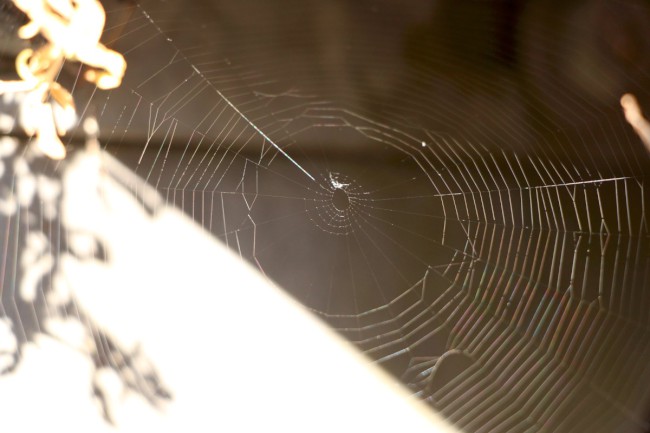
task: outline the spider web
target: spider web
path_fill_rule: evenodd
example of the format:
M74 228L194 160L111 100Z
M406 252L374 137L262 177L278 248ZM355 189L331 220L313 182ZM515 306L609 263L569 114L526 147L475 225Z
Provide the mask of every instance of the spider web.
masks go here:
M573 17L604 14L587 6L559 8L556 34L531 17L545 6L532 6L520 47L513 52L500 38L495 48L471 37L473 48L466 46L461 35L478 28L492 34L501 32L503 24L476 2L461 19L452 6L445 6L453 24L426 21L434 9L414 4L393 12L396 29L415 22L407 32L396 34L378 17L389 5L363 2L338 7L294 2L278 11L262 4L236 7L235 2L198 6L172 2L108 3L107 44L125 55L129 68L122 88L105 94L82 86L74 90L83 117L94 113L102 126L101 144L210 232L284 288L463 431L647 431L650 300L648 293L648 158L615 102L629 86L646 99L649 77L642 67L626 68L579 37L591 28ZM348 51L344 60L332 53L329 63L316 67L309 33L319 22L304 24L305 18L325 14L335 22L354 17L325 34L341 33ZM588 76L565 65L576 54L596 72ZM397 50L407 52L407 66L393 67L390 61ZM276 34L272 22L283 14L287 28ZM615 13L632 14L639 6L632 2ZM570 71L561 76L548 73L551 66ZM591 79L590 96L578 86ZM524 71L524 85L511 70ZM251 13L270 17L253 21Z

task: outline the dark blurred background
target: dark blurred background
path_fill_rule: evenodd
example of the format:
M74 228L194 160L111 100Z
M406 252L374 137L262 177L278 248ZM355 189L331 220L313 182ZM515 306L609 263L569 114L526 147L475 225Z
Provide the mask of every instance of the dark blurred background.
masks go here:
M448 133L480 143L492 149L512 149L525 152L538 147L569 146L587 134L596 134L593 145L605 154L612 151L605 143L622 131L603 131L601 125L620 118L619 97L627 91L636 94L643 106L648 106L650 35L646 29L650 16L650 6L643 0L617 2L591 0L570 2L542 0L516 1L409 1L396 3L387 1L287 1L279 3L260 1L206 1L186 3L144 2L140 4L189 60L200 68L225 94L237 95L245 84L273 95L291 91L298 95L310 95L374 119ZM347 145L344 152L354 151L356 146ZM202 107L193 106L200 117ZM309 139L322 140L318 133Z

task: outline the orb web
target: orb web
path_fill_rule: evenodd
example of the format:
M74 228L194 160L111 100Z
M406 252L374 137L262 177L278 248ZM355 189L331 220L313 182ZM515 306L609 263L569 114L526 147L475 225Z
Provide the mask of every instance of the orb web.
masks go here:
M277 36L270 19L254 31L247 14L269 12L263 3L238 10L231 1L212 7L150 0L127 6L119 2L105 8L114 31L107 41L126 56L130 68L121 89L102 94L81 86L75 93L102 123L104 150L120 158L164 196L314 312L453 423L465 431L611 431L615 425L628 432L648 429L649 325L648 157L616 106L602 103L619 97L610 87L596 85L599 97L588 101L571 80L585 81L583 75L549 76L546 62L562 62L576 51L599 62L600 71L628 83L649 83L645 72L625 69L611 56L595 56L591 47L582 52L581 23L560 14L561 33L552 33L534 20L520 38L529 51L518 53L480 45L478 54L462 44L460 35L477 25L496 31L500 23L468 16L451 29L437 23L434 33L423 33L422 6L404 7L394 19L414 23L398 40L407 58L407 66L391 68L392 45L351 37L347 65L355 73L338 85L331 69L310 67L308 25L283 28L289 38ZM339 14L335 7L293 2L284 10L290 23L320 8ZM363 26L381 27L370 6L343 8ZM521 88L508 69L516 65L530 84ZM292 66L282 45L288 43L304 71ZM390 81L392 93L380 93L382 79ZM241 26L228 34L227 18ZM477 93L471 107L462 94ZM553 60L535 54L556 50ZM227 35L240 37L232 48ZM637 92L647 99L647 85ZM461 66L460 73L444 72Z

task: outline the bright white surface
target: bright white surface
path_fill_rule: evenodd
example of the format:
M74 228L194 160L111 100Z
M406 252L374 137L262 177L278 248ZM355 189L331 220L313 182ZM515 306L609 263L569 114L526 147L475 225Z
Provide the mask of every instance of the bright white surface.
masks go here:
M162 412L151 407L140 397L128 393L122 396L118 386L106 377L107 387L116 387L114 409L119 431L345 431L390 431L397 432L448 431L441 421L426 408L410 398L377 368L369 366L350 346L181 213L173 208L163 207L151 218L133 196L111 178L102 174L99 154L78 155L66 176L64 216L68 226L98 236L108 249L110 263L64 258L61 271L69 289L94 319L127 348L139 343L175 397ZM41 337L28 348L16 374L0 378L1 430L10 432L55 431L116 431L105 423L91 399L91 364L88 357L48 337ZM51 323L52 329L70 327L59 331L73 347L83 344L70 323Z

